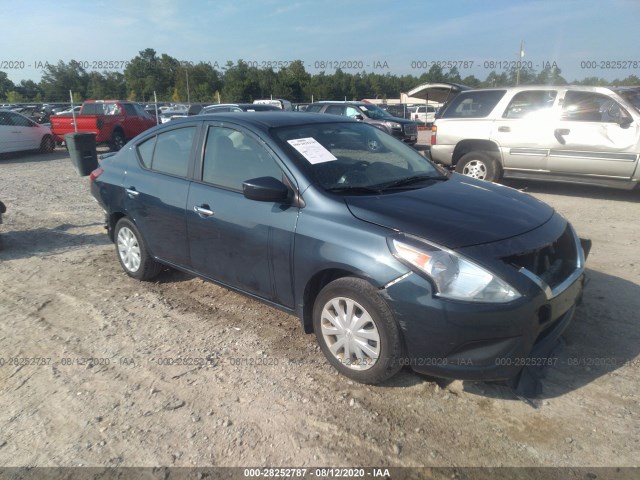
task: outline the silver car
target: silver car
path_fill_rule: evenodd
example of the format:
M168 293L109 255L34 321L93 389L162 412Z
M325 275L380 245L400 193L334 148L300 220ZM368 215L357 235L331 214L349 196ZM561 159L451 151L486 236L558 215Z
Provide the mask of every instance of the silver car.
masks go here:
M602 185L630 189L636 186L640 177L640 172L637 167L640 153L640 111L626 98L612 89L600 87L562 86L528 86L462 91L443 107L432 128L431 157L437 162L454 167L460 173L483 180L498 181L502 176L529 179L538 179Z

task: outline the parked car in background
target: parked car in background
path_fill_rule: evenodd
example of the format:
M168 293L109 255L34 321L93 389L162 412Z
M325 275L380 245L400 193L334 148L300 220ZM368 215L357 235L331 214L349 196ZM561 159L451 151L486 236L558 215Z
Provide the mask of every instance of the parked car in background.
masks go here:
M436 114L438 110L435 106L431 105L415 105L410 107L409 108L409 117L410 119L428 126L431 126L435 120Z
M238 103L240 104L220 104L210 105L204 108L200 113L201 115L208 114L218 113L239 112L269 111L282 111L280 108L274 105L266 104Z
M432 129L431 158L465 175L484 180L497 181L503 176L509 177L601 185L629 189L636 187L640 178L638 159L640 155L640 111L622 95L606 87L560 86L527 86L462 91L441 110Z
M74 113L77 115L79 114L82 107L80 104L79 106L74 106L73 108L69 108L58 112L54 114L56 115L73 115Z
M406 104L384 104L378 106L386 111L391 115L395 117L401 118L410 119L410 107Z
M328 114L345 116L360 121L370 124L401 140L406 143L412 145L417 142L417 124L412 121L392 116L384 110L372 104L363 102L322 101L313 103L307 107L306 112Z
M259 104L272 105L277 107L285 111L293 111L293 106L291 102L287 100L281 99L261 99L257 100L254 100L253 104Z
M177 109L167 109L160 115L162 123L176 119L200 114L203 108L204 108L209 104L203 103L192 103L194 104L184 105Z
M90 100L83 103L79 113L75 118L75 125L72 115L55 115L50 118L52 133L57 136L57 141L62 141L66 133L83 132L95 133L97 144L107 143L113 151L120 150L126 142L142 132L156 125L156 120L142 108L139 104L132 102L112 100Z
M19 113L7 110L0 110L0 153L4 153L31 150L38 150L42 152L51 152L55 147L54 137L50 128L44 125L39 124Z
M549 206L528 195L509 188L469 178L438 168L415 150L375 127L343 117L313 114L264 112L214 114L176 120L145 132L117 154L105 158L91 176L91 192L104 210L106 227L122 268L131 277L150 281L166 265L202 277L299 316L305 333L314 332L324 355L339 372L360 382L377 383L393 376L404 364L426 374L449 378L516 381L524 365L546 357L569 324L584 286L585 248L570 224Z

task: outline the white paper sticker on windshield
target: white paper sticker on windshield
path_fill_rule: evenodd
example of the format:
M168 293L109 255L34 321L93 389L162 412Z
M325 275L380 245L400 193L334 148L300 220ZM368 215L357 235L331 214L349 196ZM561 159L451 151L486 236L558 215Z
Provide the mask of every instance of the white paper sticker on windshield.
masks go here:
M298 139L288 140L288 143L304 156L311 164L317 164L337 160L337 158L329 151L312 137Z

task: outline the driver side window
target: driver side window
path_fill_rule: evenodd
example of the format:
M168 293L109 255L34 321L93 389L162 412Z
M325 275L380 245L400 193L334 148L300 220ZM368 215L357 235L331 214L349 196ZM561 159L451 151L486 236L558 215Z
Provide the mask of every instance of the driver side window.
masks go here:
M346 112L345 114L347 117L354 118L358 115L361 115L360 111L353 107L349 106L346 108Z
M631 117L625 109L612 99L605 95L593 92L575 91L568 91L565 96L563 106L561 120L581 121L586 122L617 123L624 119Z
M242 183L247 180L260 177L272 177L282 180L282 172L274 159L267 150L254 139L240 131L224 127L209 127L203 160L202 181L234 190L242 191Z

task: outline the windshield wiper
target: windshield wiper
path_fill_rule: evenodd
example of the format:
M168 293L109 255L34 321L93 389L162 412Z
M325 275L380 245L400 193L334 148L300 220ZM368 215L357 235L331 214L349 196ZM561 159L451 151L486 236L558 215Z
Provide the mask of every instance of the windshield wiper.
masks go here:
M408 187L409 186L418 183L431 180L440 181L448 180L449 177L444 175L421 174L404 178L381 184L373 186L376 187L383 191L391 189Z
M372 187L356 186L341 186L339 187L334 187L326 188L327 191L334 193L342 193L365 194L373 194L377 195L381 193L381 189Z

